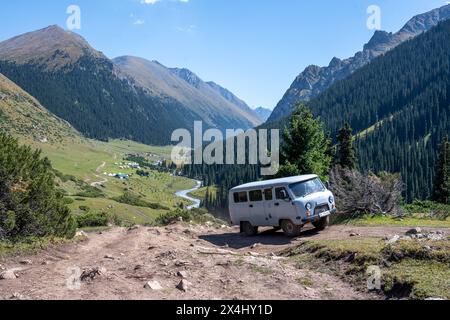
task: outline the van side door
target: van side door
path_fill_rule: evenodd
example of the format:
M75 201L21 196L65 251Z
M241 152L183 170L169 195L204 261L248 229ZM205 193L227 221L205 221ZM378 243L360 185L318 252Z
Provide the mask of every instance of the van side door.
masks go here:
M292 205L292 199L290 199L288 191L285 187L275 187L275 201L274 203L276 215L276 220L278 221L288 219L295 223L296 223L296 215L297 217L295 206Z
M274 189L272 188L267 188L265 189L264 190L264 198L265 212L267 225L275 227L279 226L279 222L276 218L276 210L274 193Z
M263 193L262 190L253 190L249 191L249 208L250 222L251 222L253 226L267 226L263 197Z

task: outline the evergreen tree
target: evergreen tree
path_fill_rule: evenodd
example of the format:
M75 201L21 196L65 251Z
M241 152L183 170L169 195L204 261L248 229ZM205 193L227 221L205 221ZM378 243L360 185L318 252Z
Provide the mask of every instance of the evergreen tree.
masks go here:
M281 158L281 163L280 172L276 175L279 177L306 174L316 174L325 180L330 168L331 160L329 153L330 140L327 137L324 132L322 123L319 118L314 118L309 109L302 104L298 104L294 112L291 117L289 125L285 130Z
M353 143L352 129L348 123L345 123L344 127L340 130L337 139L338 143L337 148L336 160L336 164L348 169L352 170L356 169L357 161L355 149Z
M439 158L437 162L435 181L434 184L433 199L438 202L446 204L450 204L450 143L447 136L443 141L440 149Z
M76 223L70 213L69 209L64 203L62 194L55 187L54 181L55 177L49 160L41 157L40 150L33 151L30 147L20 146L16 140L9 136L0 132L0 239L16 239L21 237L40 236L50 236L71 237L75 234Z

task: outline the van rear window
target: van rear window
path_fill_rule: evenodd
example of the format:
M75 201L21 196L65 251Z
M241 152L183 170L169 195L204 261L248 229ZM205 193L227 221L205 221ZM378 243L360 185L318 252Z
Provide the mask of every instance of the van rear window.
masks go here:
M248 202L247 192L236 192L238 193L234 193L234 202L237 203L241 203Z
M249 193L250 201L253 202L258 202L263 200L263 195L261 190L256 190L254 191L250 191Z

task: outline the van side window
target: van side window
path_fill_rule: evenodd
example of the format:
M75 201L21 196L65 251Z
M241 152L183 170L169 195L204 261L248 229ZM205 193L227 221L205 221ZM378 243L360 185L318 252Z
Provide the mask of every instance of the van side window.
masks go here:
M288 194L285 188L283 187L279 187L281 188L276 188L275 191L276 195L276 199L283 200L285 200L287 198Z
M254 191L250 191L249 193L250 201L253 202L258 202L263 200L263 195L261 190L256 190Z
M234 202L237 203L244 203L248 201L247 192L236 192L238 193L234 193Z
M268 201L269 201L273 200L273 190L271 189L265 189L264 192L265 200Z

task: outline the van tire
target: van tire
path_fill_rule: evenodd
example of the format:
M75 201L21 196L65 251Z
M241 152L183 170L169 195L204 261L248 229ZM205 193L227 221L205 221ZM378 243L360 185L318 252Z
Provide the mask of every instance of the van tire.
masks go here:
M242 232L247 236L254 236L258 234L258 227L253 227L251 223L246 221L241 223L241 232Z
M281 227L286 236L291 237L296 237L300 236L302 228L302 226L298 226L294 224L291 220L283 220L281 223Z
M316 230L321 231L325 230L329 225L330 221L330 217L328 216L326 217L321 219L317 221L312 223Z

